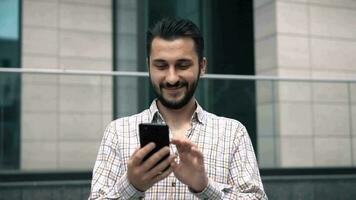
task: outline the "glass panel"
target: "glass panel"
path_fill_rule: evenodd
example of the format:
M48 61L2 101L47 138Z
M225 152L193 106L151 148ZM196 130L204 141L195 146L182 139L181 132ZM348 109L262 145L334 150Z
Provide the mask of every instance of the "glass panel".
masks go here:
M152 25L160 19L164 17L169 17L176 16L190 19L200 27L205 38L205 53L208 60L207 72L217 74L237 74L254 75L254 53L253 48L254 44L253 31L252 1L238 1L232 0L220 1L182 0L178 1L174 0L166 1L147 1L148 11L148 24ZM212 111L236 118L238 118L246 124L250 128L252 141L256 149L256 126L255 93L255 88L254 83L242 83L238 84L224 83L224 84L212 82L208 82L198 89L197 96L206 95L211 92L207 90L219 91L227 94L228 96L210 95L209 99L205 98L201 98L201 102L212 108ZM222 110L215 104L230 105L237 101L241 102L235 106L239 112L232 110ZM243 88L247 88L250 98L240 98L239 94L227 91L235 91ZM232 25L231 19L237 19ZM151 97L155 96L151 91Z
M12 75L0 74L0 169L15 169L19 167L19 150L20 128L20 76L16 74ZM20 66L20 57L19 20L19 0L2 0L0 4L0 67L6 67L4 68L12 67L16 68Z
M140 3L133 1L129 4L124 0L118 0L115 7L116 23L115 47L116 51L116 70L143 71L147 71L146 67L145 36L148 27L165 17L172 17L176 16L190 19L200 27L205 38L205 53L208 59L209 64L207 69L208 73L227 74L239 74L254 75L253 28L252 1L241 1L229 0L225 1L199 0L178 0L144 1ZM253 83L244 86L244 82L238 85L233 85L226 83L222 88L220 84L209 84L208 82L198 89L197 94L198 98L207 94L209 89L220 91L221 90L233 91L241 89L241 87L248 87L250 99L242 98L233 93L228 93L227 97L215 96L210 96L210 98L201 98L201 103L207 104L212 103L209 107L216 108L212 111L227 115L232 117L241 119L246 125L250 127L252 140L256 149L256 119L255 100L255 87ZM154 94L150 87L142 89L135 83L130 83L131 86L136 85L137 89L137 94L144 102L154 98ZM231 110L222 111L215 104L220 104L229 105L237 100L240 101L238 112ZM115 79L115 84L119 88L126 83ZM125 105L115 100L118 106L125 106ZM236 19L232 25L230 19ZM119 115L115 108L115 116ZM116 94L115 99L119 94Z
M20 46L19 39L19 0L2 0L0 3L0 28L1 26L0 33L0 67L19 67L19 56L20 52L19 50Z
M261 80L256 82L256 89L255 87L256 95L256 114L257 118L256 123L257 137L257 149L255 149L256 154L258 158L260 167L277 167L277 156L276 158L278 148L277 147L275 131L275 114L274 89L274 81L266 80Z
M136 114L136 113L140 112L148 107L153 99L149 97L149 92L148 88L150 88L150 83L147 77L142 78L130 77L116 77L117 81L115 92L117 92L116 101L116 113L115 118Z
M0 169L15 169L19 167L19 144L20 126L19 122L20 88L20 78L18 74L9 75L0 73Z
M118 1L113 1L115 8L114 15L115 13L114 25L115 43L114 50L115 54L114 63L114 71L147 71L145 60L145 46L144 38L145 40L146 23L143 17L145 12L147 2L142 2L138 3L138 1L116 0ZM131 78L121 77L114 77L114 83L115 87L114 94L114 116L115 118L129 114L137 113L138 109L146 107L149 100L148 89L142 81ZM136 106L126 106L134 104ZM130 93L130 96L125 95Z
M351 154L352 156L353 166L356 166L356 84L355 82L353 83L348 85L348 89L350 93L349 96L350 102L350 106L351 108L349 109L350 113L350 125L352 141L350 142L352 142L351 147L352 145L352 150Z
M205 80L203 79L199 88L198 89L198 98L202 104L212 112L219 115L232 118L238 120L244 124L248 130L252 141L255 147L256 144L256 130L255 113L250 111L255 111L255 82L250 80L225 80L219 79L211 80L213 79ZM205 93L202 92L204 88Z

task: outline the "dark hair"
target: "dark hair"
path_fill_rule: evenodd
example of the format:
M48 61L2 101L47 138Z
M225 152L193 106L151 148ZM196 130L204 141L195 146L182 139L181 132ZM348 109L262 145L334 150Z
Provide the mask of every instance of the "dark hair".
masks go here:
M200 29L191 21L187 19L173 18L164 18L156 23L156 24L147 31L146 38L147 58L151 57L150 56L152 40L157 37L167 40L173 40L178 38L187 37L193 39L196 53L197 53L199 61L203 60L204 54L203 56L204 48L204 41Z

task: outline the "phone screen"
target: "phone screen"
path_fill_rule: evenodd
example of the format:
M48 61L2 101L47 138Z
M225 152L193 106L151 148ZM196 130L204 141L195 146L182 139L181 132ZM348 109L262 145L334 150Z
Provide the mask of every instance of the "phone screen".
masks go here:
M140 142L141 148L148 144L148 143L153 142L156 144L156 147L144 157L143 161L147 160L147 159L162 148L166 146L170 147L169 146L169 130L168 126L163 124L146 123L143 123L139 124L139 130ZM170 155L168 153L167 156L163 157L158 163L162 161Z

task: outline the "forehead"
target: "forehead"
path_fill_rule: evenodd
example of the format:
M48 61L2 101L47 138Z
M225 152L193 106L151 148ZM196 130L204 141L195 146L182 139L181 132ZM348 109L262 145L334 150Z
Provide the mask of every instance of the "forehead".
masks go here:
M170 58L179 58L184 57L192 59L195 59L197 56L193 39L189 38L179 38L171 40L162 39L162 38L157 37L152 40L150 56L151 59L161 58L159 59Z

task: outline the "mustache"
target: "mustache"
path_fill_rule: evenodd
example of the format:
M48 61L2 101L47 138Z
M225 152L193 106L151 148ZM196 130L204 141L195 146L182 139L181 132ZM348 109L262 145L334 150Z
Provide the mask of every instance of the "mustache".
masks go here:
M188 86L188 82L184 81L177 81L176 83L172 84L171 84L167 82L163 82L159 84L159 85L161 89L164 88L170 89L171 88L177 88L184 87Z

